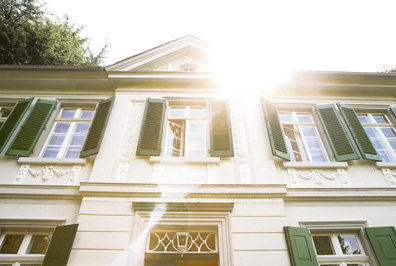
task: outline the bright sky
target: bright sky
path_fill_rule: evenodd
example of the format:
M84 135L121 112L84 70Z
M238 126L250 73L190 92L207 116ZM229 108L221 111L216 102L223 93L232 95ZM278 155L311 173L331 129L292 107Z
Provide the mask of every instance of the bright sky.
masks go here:
M95 52L102 46L106 38L111 45L105 65L109 65L118 61L175 39L191 34L212 44L220 57L236 68L240 64L259 70L274 69L290 69L375 72L384 67L391 68L396 67L396 30L395 19L396 1L374 0L369 1L343 0L289 0L258 1L252 0L237 1L229 0L111 0L38 0L47 3L47 10L61 17L66 14L79 25L84 26L83 36L90 38L91 46Z

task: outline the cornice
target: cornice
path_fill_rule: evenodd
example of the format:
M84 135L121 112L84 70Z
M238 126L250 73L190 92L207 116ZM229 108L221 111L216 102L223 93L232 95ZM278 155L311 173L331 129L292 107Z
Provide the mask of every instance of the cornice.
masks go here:
M40 199L49 200L47 199L56 200L81 200L82 197L80 195L78 186L64 186L42 185L0 185L0 198L11 199Z
M283 198L286 194L286 184L253 185L211 184L161 184L135 183L104 183L80 182L80 192L83 197L114 197L155 198L167 197L176 198L217 198L221 199L228 198Z
M396 201L396 188L288 188L287 191L286 197L284 198L285 202L353 202L370 202L375 201L379 202L392 201Z

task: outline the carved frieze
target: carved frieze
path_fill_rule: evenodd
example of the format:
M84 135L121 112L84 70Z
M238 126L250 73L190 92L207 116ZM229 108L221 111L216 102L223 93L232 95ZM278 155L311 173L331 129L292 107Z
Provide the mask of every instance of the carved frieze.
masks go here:
M28 174L34 178L42 177L41 178L42 181L47 182L55 177L60 178L64 176L69 175L68 185L77 184L79 175L82 166L74 166L70 169L62 170L58 169L58 166L43 166L43 168L39 170L31 168L30 165L22 165L19 170L14 180L14 184L18 184L22 183Z
M347 186L349 183L349 179L344 169L337 169L335 173L331 174L329 174L320 169L310 169L310 173L299 173L294 169L288 169L288 173L290 181L291 186L294 187L298 187L299 185L299 181L297 180L302 179L308 181L312 180L314 182L318 185L323 185L325 180L332 181L339 179L341 182L343 186Z
M153 70L154 71L182 71L184 70L179 67L182 65L187 63L191 63L197 66L198 68L194 71L204 72L211 71L211 67L208 65L198 60L197 60L192 56L185 56L181 58L168 64L162 66Z
M248 147L245 128L242 109L239 105L235 104L231 105L231 112L232 124L233 134L234 144L237 156L242 157L247 157L248 155Z
M130 163L125 161L123 162L119 162L116 175L116 181L126 181Z
M250 166L248 162L241 162L243 163L239 163L240 174L241 178L241 183L244 184L248 184L252 183L251 174Z
M198 183L205 177L205 173L203 172L185 165L182 166L177 168L178 169L173 169L163 173L162 175L168 182L173 183L182 183L189 184Z
M133 153L136 148L139 136L140 127L142 119L144 108L144 101L131 101L129 105L126 122L124 127L120 150L120 157L130 157Z
M381 170L385 177L388 183L391 187L396 187L396 174L391 172L391 170L387 168L381 168Z

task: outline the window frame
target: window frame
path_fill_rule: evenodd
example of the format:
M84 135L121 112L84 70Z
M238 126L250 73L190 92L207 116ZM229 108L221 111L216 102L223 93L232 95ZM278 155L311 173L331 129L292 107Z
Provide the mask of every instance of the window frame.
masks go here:
M381 128L390 128L395 134L395 140L396 138L396 126L390 118L388 113L375 111L373 112L361 110L359 110L355 113L357 113L358 119L360 115L367 115L368 119L369 119L369 123L365 123L359 120L364 128L366 129L366 127L370 128L374 128L379 135L380 136L380 140L382 140L386 147L386 151L390 151L391 161L386 161L382 160L382 162L392 163L396 163L396 152L392 147L387 138L382 131ZM377 123L374 117L375 115L379 115L384 116L384 118L387 123ZM380 150L376 147L374 148L376 149L378 154L380 154ZM373 142L373 139L368 135L371 141Z
M14 109L15 104L13 105L0 104L0 129L4 123L7 119L12 111L13 107ZM11 111L7 116L3 116L3 114L4 110L2 109L11 109Z
M41 145L38 143L36 144L41 146L40 151L38 157L44 159L78 159L79 157L74 158L74 157L69 158L64 156L70 139L73 134L75 128L78 123L84 123L89 122L89 126L87 131L85 134L84 140L89 132L89 128L91 124L96 111L95 106L88 106L83 105L79 106L62 106L59 112L57 112L56 117L52 121L51 130L44 136L45 138ZM51 138L58 123L62 123L63 122L70 122L71 124L67 132L66 133L65 138L60 146L60 148L56 157L43 157L45 151ZM61 118L62 113L66 109L72 109L77 110L73 118ZM81 118L75 117L80 114L83 109L90 110L94 111L91 118ZM83 146L84 141L79 149L79 154Z
M186 158L191 159L208 158L209 156L210 137L209 126L209 116L208 118L209 111L208 100L204 99L199 99L195 100L184 101L172 100L167 100L167 107L165 113L164 125L163 126L166 130L162 137L162 149L161 156L165 158ZM195 157L189 156L189 151L187 148L189 144L189 121L204 121L203 126L204 124L204 156L199 156ZM180 156L167 156L167 142L169 135L169 123L175 120L183 120L183 130L182 134L181 143L181 149ZM189 116L189 111L191 107L202 107L204 111L204 117L199 117ZM172 107L185 107L185 116L171 116Z
M290 162L295 163L326 163L331 162L329 155L329 146L323 139L319 131L322 130L322 125L316 120L316 115L313 108L308 109L294 108L281 108L277 107L278 111L279 118L285 139L286 145L290 155ZM307 141L302 129L301 126L312 126L314 129L320 144L325 158L325 161L316 162L312 160L310 152L308 148ZM301 155L302 161L293 161L294 155L294 151L289 149L291 145L289 139L286 134L284 127L286 125L297 126L299 135L296 141ZM304 114L308 114L312 122L298 122L297 115L299 113ZM291 114L292 118L292 122L282 122L281 115L287 113Z
M346 263L365 263L365 266L379 266L376 259L376 256L372 248L371 244L365 234L365 230L368 226L367 221L329 221L327 222L300 222L300 227L309 229L311 235L311 239L313 244L315 253L317 257L319 265L333 264L337 264L337 263L341 266L347 266L341 263L340 259L346 259ZM317 255L316 250L313 239L313 235L336 235L338 234L351 234L355 235L364 256L365 257L361 259L368 259L365 262L355 259L360 256L354 255L345 255L341 256L327 255ZM325 259L331 262L324 262Z

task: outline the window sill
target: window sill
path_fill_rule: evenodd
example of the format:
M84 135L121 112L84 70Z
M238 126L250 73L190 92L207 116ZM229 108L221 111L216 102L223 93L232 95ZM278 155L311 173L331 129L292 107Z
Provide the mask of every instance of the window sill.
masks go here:
M346 162L283 162L283 167L286 168L306 168L304 169L311 168L328 168L337 169L348 168L348 163Z
M219 164L220 162L220 157L198 157L196 158L172 157L152 156L149 157L149 162L152 163L193 163L200 164L204 163Z
M396 168L396 162L376 162L375 164L376 168Z
M21 157L18 159L18 163L21 164L51 164L70 165L82 165L86 164L87 160L82 158L47 158L27 157Z

